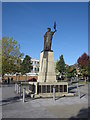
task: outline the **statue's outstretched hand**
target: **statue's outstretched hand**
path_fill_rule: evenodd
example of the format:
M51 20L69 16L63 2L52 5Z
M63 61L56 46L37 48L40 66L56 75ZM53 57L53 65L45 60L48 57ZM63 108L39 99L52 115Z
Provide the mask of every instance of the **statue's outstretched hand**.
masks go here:
M55 32L54 30L53 35L57 30L55 28Z

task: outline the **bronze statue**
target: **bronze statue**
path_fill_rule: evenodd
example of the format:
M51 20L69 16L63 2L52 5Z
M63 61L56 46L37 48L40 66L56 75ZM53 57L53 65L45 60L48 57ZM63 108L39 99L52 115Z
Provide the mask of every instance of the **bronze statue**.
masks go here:
M55 29L53 33L51 30L51 28L48 28L48 31L45 33L44 38L44 51L46 50L50 51L48 50L51 50L51 47L53 35L56 31L56 22L54 22L54 29Z

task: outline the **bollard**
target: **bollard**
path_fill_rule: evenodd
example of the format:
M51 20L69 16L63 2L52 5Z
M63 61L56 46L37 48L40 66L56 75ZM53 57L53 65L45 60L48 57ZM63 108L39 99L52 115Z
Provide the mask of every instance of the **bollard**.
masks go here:
M18 95L19 88L17 83L17 93Z
M77 88L79 99L80 97L80 90L77 82Z
M15 92L17 92L17 84L15 82Z
M53 99L55 102L55 85L53 88Z
M21 98L21 84L19 84L19 95Z
M78 83L78 75L76 75L76 80Z
M20 93L20 83L18 86L18 93Z
M23 88L23 104L25 101L25 88Z
M71 79L71 84L72 82L72 77Z

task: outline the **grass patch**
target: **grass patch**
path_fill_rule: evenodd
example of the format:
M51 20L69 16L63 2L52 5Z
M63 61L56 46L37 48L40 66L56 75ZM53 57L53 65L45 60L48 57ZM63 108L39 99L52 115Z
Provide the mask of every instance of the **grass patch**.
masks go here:
M80 84L88 84L88 82L82 81L77 82Z

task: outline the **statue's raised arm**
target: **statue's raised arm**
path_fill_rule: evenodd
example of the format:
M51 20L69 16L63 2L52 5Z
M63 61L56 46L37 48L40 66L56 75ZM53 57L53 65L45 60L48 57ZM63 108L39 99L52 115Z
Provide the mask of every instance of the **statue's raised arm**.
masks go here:
M56 29L56 22L54 22L54 32L53 32L54 34L57 30Z
M53 35L56 31L58 30L54 30Z

